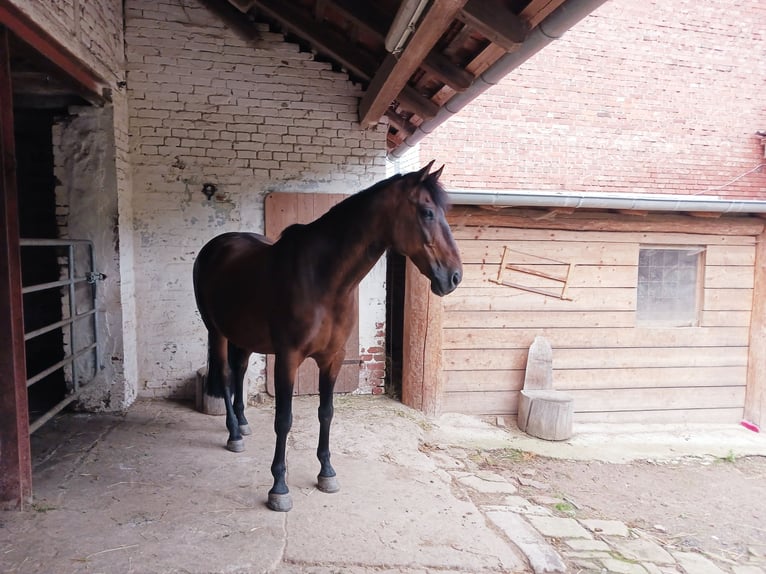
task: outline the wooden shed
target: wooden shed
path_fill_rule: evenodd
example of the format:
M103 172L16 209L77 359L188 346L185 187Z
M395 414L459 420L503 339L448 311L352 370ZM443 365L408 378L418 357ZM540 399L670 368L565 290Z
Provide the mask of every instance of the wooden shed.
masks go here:
M407 277L403 402L430 413L451 412L485 415L516 415L529 346L538 334L548 338L553 348L553 386L574 396L575 421L664 423L679 422L739 422L743 418L762 425L765 413L763 292L766 287L763 214L766 202L721 200L691 196L586 195L455 192L451 221L464 261L464 281L457 291L442 300L430 294L427 286L410 268Z

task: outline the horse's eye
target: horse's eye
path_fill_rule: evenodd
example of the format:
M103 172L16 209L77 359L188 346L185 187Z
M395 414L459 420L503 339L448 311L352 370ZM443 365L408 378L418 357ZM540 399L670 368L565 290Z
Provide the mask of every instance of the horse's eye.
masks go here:
M433 220L434 218L434 213L432 209L427 207L422 207L424 208L420 208L420 216L425 220Z

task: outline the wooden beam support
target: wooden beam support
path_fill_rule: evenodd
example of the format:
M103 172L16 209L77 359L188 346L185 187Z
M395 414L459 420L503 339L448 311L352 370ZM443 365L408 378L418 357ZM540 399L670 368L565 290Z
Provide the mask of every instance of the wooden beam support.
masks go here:
M384 114L386 110L404 88L410 78L460 11L467 0L435 0L425 15L399 58L389 55L382 66L378 69L361 101L359 113L360 123L364 126L375 124Z
M31 496L31 486L32 482L24 340L23 310L20 263L18 213L15 167L13 104L9 56L9 31L0 25L0 339L2 343L0 347L0 507L20 508Z
M743 417L746 421L758 425L762 430L766 430L766 231L758 237L756 244L755 267L749 341L748 353L745 403Z
M385 116L389 119L389 123L394 127L406 137L410 135L415 132L415 127L406 120L391 110L386 110Z
M530 29L534 28L551 13L562 4L566 0L532 0L519 15L523 20L527 22Z
M507 8L507 3L502 0L469 0L461 12L459 17L465 24L505 50L510 51L516 49L525 39L529 31L527 23Z
M456 92L461 92L470 87L474 79L473 75L455 65L447 58L435 51L431 51L420 66L442 82L451 88Z
M17 37L33 48L61 71L67 80L79 87L80 95L92 103L101 105L107 100L108 92L104 93L108 86L104 80L30 18L7 0L0 0L0 25L4 26Z
M295 6L290 2L283 2L279 0L254 0L253 4L262 12L282 25L293 33L303 38L311 44L319 51L336 60L353 74L364 80L370 80L378 64L375 59L358 50L350 48L345 37L319 24L311 17Z
M348 18L372 34L380 38L381 43L384 39L388 29L386 22L390 22L390 16L380 9L375 2L358 2L358 0L326 0L326 3L345 15Z
M403 344L402 403L421 411L428 416L437 416L441 410L443 390L442 355L442 327L443 307L441 298L431 292L429 280L420 273L408 258L406 266L404 311Z
M402 108L417 115L421 118L426 119L430 119L436 116L440 109L438 105L427 98L421 95L415 90L409 86L405 86L399 94L397 98Z

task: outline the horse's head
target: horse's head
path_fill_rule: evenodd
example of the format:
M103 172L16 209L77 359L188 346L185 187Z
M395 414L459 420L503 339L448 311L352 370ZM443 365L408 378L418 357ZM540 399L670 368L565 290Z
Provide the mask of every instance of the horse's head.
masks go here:
M442 296L454 291L462 279L462 265L458 249L446 219L445 213L449 206L447 194L438 181L444 166L434 173L429 173L433 161L423 169L402 176L400 183L405 197L393 223L393 232L392 244L394 249L410 258L421 273L430 279L432 293Z

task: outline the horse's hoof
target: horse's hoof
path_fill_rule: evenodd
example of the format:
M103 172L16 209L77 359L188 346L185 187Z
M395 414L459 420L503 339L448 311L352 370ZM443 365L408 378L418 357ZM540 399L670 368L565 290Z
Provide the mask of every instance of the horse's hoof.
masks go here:
M292 508L292 501L290 493L284 494L277 494L269 493L267 505L271 510L279 512L289 512Z
M245 448L244 442L243 438L238 440L228 440L226 446L227 450L237 453L239 452L243 452Z
M319 491L326 493L337 493L340 489L339 484L335 476L329 477L318 475L317 478L317 487Z
M246 436L252 434L252 432L249 426L250 425L244 424L246 425L239 425L239 429L241 434Z

